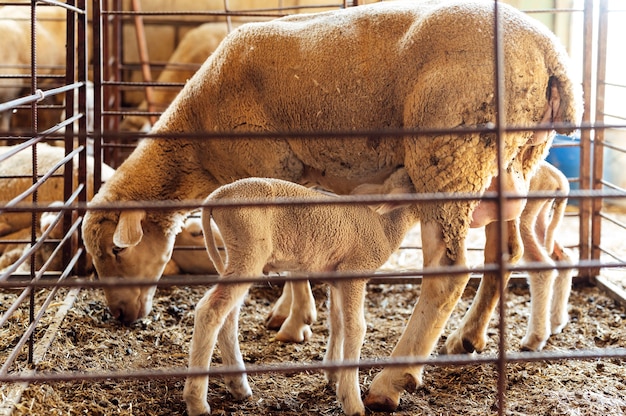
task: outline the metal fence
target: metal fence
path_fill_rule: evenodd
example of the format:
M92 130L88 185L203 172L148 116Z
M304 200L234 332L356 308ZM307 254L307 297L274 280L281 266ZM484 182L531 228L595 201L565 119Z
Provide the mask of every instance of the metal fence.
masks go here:
M193 72L199 65L192 62L176 65L153 57L147 27L169 28L174 46L201 21L217 20L230 31L239 19L256 21L302 12L301 7L278 4L246 11L226 2L217 10L151 10L149 2L112 0L70 0L65 3L49 0L15 5L26 12L30 41L30 61L12 66L0 64L4 91L12 84L23 84L17 96L0 103L1 113L27 114L25 126L10 126L0 135L12 147L0 149L0 165L9 166L22 153L29 155L16 173L2 176L7 189L20 180L30 184L1 202L0 214L27 215L26 233L12 235L17 231L6 227L2 243L4 255L17 246L19 255L0 274L0 330L3 338L1 355L2 414L28 414L28 406L22 396L33 383L53 388L62 382L77 383L87 389L91 383L181 379L189 374L186 364L127 367L107 366L57 370L52 362L41 368L50 345L73 332L63 326L80 295L88 298L108 284L89 275L80 228L90 195L97 191L103 179L102 162L117 168L141 139L148 137L145 133L123 131L124 120L134 116L154 122L163 110L151 101L160 93L179 90L185 83L157 79L166 69ZM608 96L623 94L626 85L611 78L616 72L609 59L619 53L608 29L624 14L608 1L585 0L582 7L526 10L530 15L564 16L582 21L582 80L586 103L578 140L555 144L552 149L572 149L578 156L578 173L569 177L572 188L567 216L577 228L577 239L561 242L577 254L578 285L591 284L626 306L626 296L620 284L626 263L626 253L607 244L607 233L623 234L626 224L620 208L626 199L623 181L613 174L626 151L624 135L626 115L606 106ZM490 413L514 414L507 406L507 366L522 362L587 361L601 359L625 359L624 345L593 349L548 350L540 352L511 352L507 344L507 304L501 301L498 311L499 344L494 354L416 358L363 359L358 362L284 362L279 364L247 363L245 371L249 375L270 373L305 374L331 368L360 368L362 373L374 368L425 364L434 367L489 365L496 367L497 405ZM52 68L40 64L36 44L43 41L36 30L41 10L52 8L64 10L66 65ZM422 277L442 272L419 269L388 271L368 275L377 286L419 285ZM217 275L174 274L158 281L160 291L180 287L202 288L215 284ZM471 271L478 280L482 271L503 274L513 270L513 283L523 283L528 271L547 269L546 265L509 265L503 260ZM159 210L199 208L198 201L140 202L131 207ZM272 282L309 279L314 281L354 278L359 274L338 275L331 273L312 276L273 277ZM63 156L48 164L40 143L62 141ZM399 195L394 201L450 200L472 196L439 194L420 196ZM337 203L389 202L389 196L369 197L346 197ZM204 247L180 245L174 250L204 256ZM90 110L88 78L93 81L93 128L88 127ZM312 10L351 7L349 3L308 5ZM212 366L211 376L228 375L241 370ZM421 245L401 247L401 251L420 252ZM61 117L51 123L45 115L62 113ZM469 248L483 256L484 244ZM52 253L42 260L39 254L44 248ZM257 286L267 285L267 279L254 279ZM42 227L41 214L47 215L47 228ZM450 269L447 274L462 273L468 270ZM384 133L401 137L406 131ZM260 134L254 137L261 141L269 136ZM18 3L1 2L6 8ZM205 135L187 136L203 140ZM53 191L44 188L54 182ZM52 265L60 259L61 267ZM130 284L151 285L135 281Z

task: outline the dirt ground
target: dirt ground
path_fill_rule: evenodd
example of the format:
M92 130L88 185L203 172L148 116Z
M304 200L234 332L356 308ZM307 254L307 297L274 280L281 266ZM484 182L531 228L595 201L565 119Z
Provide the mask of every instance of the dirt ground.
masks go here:
M204 288L174 287L157 291L154 314L128 328L113 320L107 309L100 291L83 290L65 319L51 347L37 367L37 371L111 371L129 369L185 368L193 322L193 306L203 294ZM506 415L626 415L626 373L622 359L540 362L508 364L507 372ZM185 414L182 398L183 378L147 380L118 380L35 383L28 387L14 415L166 415ZM254 395L246 402L234 402L219 377L213 377L210 382L209 401L214 415L340 415L341 409L319 370L298 373L270 373L249 376ZM497 374L494 365L468 365L453 367L426 367L423 386L414 394L405 393L396 415L485 415L497 413ZM282 344L273 340L274 333L265 329L264 320L271 304L281 292L278 286L253 287L243 309L241 319L241 346L246 364L264 364L290 362L315 364L322 360L327 336L325 287L321 285L314 290L320 313L318 321L313 327L314 337L305 344ZM574 289L570 303L571 322L562 333L549 339L546 351L624 347L626 343L626 312L592 286ZM386 358L397 340L419 294L419 285L370 285L366 303L368 330L362 356L366 359ZM506 304L509 350L517 351L526 326L528 310L528 290L523 287L511 288ZM446 334L455 327L476 290L469 286L446 329ZM486 355L497 352L497 318L488 332L491 338ZM362 391L366 390L378 368L360 372ZM214 361L219 363L219 350Z
M186 367L189 342L192 334L194 306L207 288L197 286L158 289L152 314L129 327L123 326L110 316L100 290L83 289L62 322L53 342L36 368L37 372L100 371L120 371L145 369L182 370ZM626 374L624 359L546 361L507 364L505 414L512 415L626 415ZM184 378L171 377L162 379L112 379L89 381L31 383L25 391L13 415L185 415L182 393ZM236 402L230 397L220 377L210 378L209 401L214 415L341 415L341 410L321 371L312 368L303 372L255 374L248 376L254 395L244 402ZM404 393L395 415L497 415L497 368L486 364L440 367L426 366L423 385L414 394ZM327 334L326 287L321 285L314 286L319 315L311 340L303 344L282 344L274 340L274 332L265 328L264 321L273 303L280 295L280 285L265 284L253 287L242 310L240 329L241 349L247 364L258 365L289 363L306 364L312 367L323 359ZM549 340L545 351L560 352L626 347L626 310L595 287L574 287L569 304L570 322L564 331ZM366 302L367 335L361 358L369 360L388 357L408 319L420 292L420 284L369 284ZM510 288L505 302L508 351L518 351L526 328L529 310L529 294L526 285L518 284ZM26 326L26 311L16 315L0 334L0 360L4 361ZM457 326L475 293L475 286L469 285L451 317L437 348L442 345L447 334ZM418 250L403 250L395 255L383 269L390 270L421 261ZM38 329L37 337L41 338L68 289L64 289ZM486 355L497 353L498 333L496 316L491 324ZM577 234L576 220L568 220L558 236L575 245L570 237ZM360 371L360 388L364 394L379 368ZM15 299L15 293L2 293L0 297L0 312L5 311ZM406 245L413 245L420 233L418 229L407 236ZM481 233L472 235L470 245L481 245ZM27 368L23 352L15 365L20 369ZM480 263L480 253L473 253L469 263ZM0 386L0 394L5 395L12 385ZM219 348L212 365L220 366ZM614 244L624 244L617 233Z

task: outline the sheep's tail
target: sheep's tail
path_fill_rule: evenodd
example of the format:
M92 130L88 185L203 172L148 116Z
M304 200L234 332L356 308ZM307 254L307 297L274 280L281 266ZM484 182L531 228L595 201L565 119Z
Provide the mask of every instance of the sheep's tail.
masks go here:
M209 207L202 210L202 224L206 250L217 271L220 275L224 275L225 268L224 263L220 254L211 224L212 208Z
M552 121L557 124L555 130L561 134L570 134L575 131L581 121L583 101L582 85L574 81L575 77L572 73L573 66L567 54L560 44L555 40L556 46L552 45L548 59L548 70L550 78L546 93L549 102L551 99L553 87L557 89L558 93L559 105L552 115Z

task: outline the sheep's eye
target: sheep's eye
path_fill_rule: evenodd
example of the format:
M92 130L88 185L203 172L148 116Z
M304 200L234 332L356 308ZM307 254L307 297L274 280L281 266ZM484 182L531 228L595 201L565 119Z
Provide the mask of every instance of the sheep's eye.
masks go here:
M112 248L112 252L116 257L125 250L125 248L116 246L113 246Z

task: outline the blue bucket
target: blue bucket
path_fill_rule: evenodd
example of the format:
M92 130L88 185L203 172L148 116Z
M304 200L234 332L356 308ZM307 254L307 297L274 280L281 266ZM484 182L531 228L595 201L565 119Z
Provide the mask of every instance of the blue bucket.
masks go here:
M564 173L567 178L576 182L570 182L570 189L579 189L580 165L580 138L561 135L555 135L553 142L546 160ZM578 205L578 200L569 200L568 205Z

